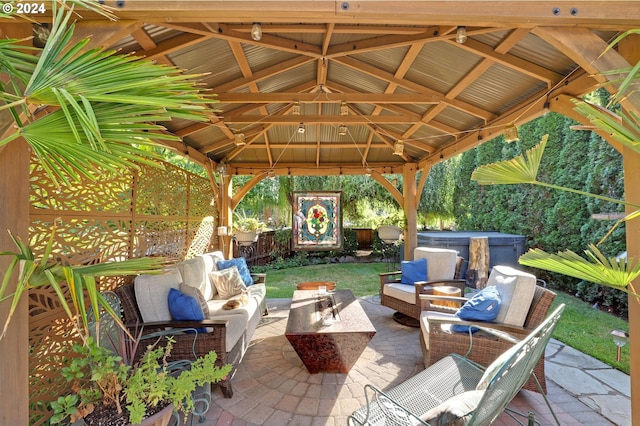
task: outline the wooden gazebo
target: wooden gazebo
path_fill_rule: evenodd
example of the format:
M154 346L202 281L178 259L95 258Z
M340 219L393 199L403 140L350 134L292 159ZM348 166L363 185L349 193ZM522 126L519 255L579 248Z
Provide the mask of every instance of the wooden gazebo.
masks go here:
M77 35L91 35L93 43L174 65L194 73L205 73L201 81L217 95L216 113L209 123L177 121L165 125L183 140L171 147L208 168L218 201L220 225L231 225L231 212L245 194L262 179L276 175L309 175L368 174L387 189L406 213L405 251L408 258L416 245L416 207L431 166L474 147L552 110L589 125L574 109L572 99L581 97L608 81L600 72L625 67L640 60L640 41L630 36L614 50L605 51L608 42L622 31L640 27L640 1L465 1L189 1L107 0L120 20L114 23L87 13L77 23ZM0 424L27 424L27 312L23 309L18 320L25 322L0 344ZM29 207L28 155L24 146L15 143L0 152L1 187L0 192L0 210L0 229L15 229L26 235ZM640 203L640 155L616 144L607 134L601 134L624 155L626 200ZM629 313L632 357L640 352L640 305L631 299ZM631 363L633 420L640 425L640 368L638 363ZM640 220L627 224L628 254L640 258ZM0 22L1 35L17 37L31 34L32 24ZM233 194L230 183L234 174L255 176L239 191ZM624 99L622 107L640 112L640 98L635 94ZM403 174L402 193L386 176ZM6 234L0 232L0 249L10 246ZM51 17L31 16L45 21ZM24 413L22 421L13 416Z

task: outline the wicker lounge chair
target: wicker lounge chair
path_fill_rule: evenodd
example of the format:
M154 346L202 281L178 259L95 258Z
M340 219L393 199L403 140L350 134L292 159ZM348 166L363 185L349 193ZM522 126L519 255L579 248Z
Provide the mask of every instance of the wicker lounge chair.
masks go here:
M455 250L424 247L417 247L414 252L414 259L426 258L427 262L427 281L416 282L411 285L401 283L402 272L398 271L380 274L380 289L381 305L389 307L415 320L414 326L419 326L418 320L422 311L427 310L439 310L441 306L433 305L433 299L421 299L420 294L432 294L434 286L452 286L458 288L464 295L465 280L459 279L463 260ZM443 309L447 312L455 312L455 309Z
M485 370L469 359L457 354L448 355L415 376L389 390L381 391L370 385L364 386L368 404L355 411L349 418L349 425L423 425L436 424L433 417L438 411L444 416L456 411L465 418L460 422L469 425L489 425L500 415L529 378L543 353L564 308L562 304L541 324L522 340L516 343ZM502 337L513 342L512 338L506 333L501 333ZM531 413L527 416L530 422L535 420L535 415ZM520 414L507 410L513 416Z
M430 311L423 312L421 318L421 341L425 366L433 364L453 352L466 356L470 359L484 366L491 364L498 356L511 347L512 343L498 338L493 334L482 331L473 334L471 338L471 348L469 348L469 334L452 332L449 326L453 324L474 325L504 331L521 339L543 322L556 295L555 293L539 285L535 285L535 289L522 326L511 325L503 323L495 323L463 321L453 315ZM546 392L546 384L544 366L544 354L542 354L535 371L543 391ZM522 273L511 268L502 268L498 266L492 271L494 275L506 270L513 273ZM538 387L533 381L529 381L524 387L529 390L538 391ZM462 301L467 299L453 298ZM517 292L514 297L518 296Z

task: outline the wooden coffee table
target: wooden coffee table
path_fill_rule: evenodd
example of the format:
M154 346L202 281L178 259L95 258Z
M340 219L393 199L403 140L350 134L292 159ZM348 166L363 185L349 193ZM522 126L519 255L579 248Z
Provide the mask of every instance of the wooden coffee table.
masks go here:
M286 328L285 335L309 372L313 374L321 372L338 373L348 373L377 331L350 290L338 290L327 293L328 299L322 299L317 290L296 290L293 295L290 312ZM334 318L330 325L323 325L320 312L323 308L332 310Z

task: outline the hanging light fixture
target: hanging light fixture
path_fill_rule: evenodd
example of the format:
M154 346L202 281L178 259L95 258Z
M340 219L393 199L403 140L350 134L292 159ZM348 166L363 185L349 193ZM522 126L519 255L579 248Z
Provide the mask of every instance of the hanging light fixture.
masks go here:
M344 136L347 135L347 127L343 125L340 125L338 132L338 133L340 136Z
M292 115L300 115L301 113L301 107L299 102L297 101L295 101L292 107L291 112Z
M217 164L216 169L216 171L223 176L227 176L227 169L226 164L222 161L221 161Z
M236 146L242 146L246 145L244 133L237 133L235 134L234 135L234 142Z
M304 123L300 123L298 128L297 131L298 133L303 134L305 133L306 129Z
M372 169L371 167L367 167L365 170L367 176L370 176L371 175L373 170Z
M515 123L511 123L507 125L506 125L504 129L504 133L505 141L508 142L514 142L519 140L518 130L514 124Z
M342 102L340 108L340 115L345 116L349 114L349 111L348 106L346 102Z
M467 39L467 35L466 26L459 26L457 27L456 36L456 42L460 44L464 44L465 43Z
M393 155L402 156L404 152L404 142L401 140L397 140L394 144L394 150Z
M260 23L254 23L251 29L251 35L252 39L256 41L260 41L262 37L262 28Z

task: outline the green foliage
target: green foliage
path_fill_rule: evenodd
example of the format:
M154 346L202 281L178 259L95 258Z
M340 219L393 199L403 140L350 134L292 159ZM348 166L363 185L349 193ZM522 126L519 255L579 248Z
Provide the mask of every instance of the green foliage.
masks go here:
M358 245L357 236L357 231L356 231L347 227L344 231L344 235L343 246L342 250L338 251L332 251L330 255L334 256L350 255L352 256L356 254Z
M159 141L174 141L180 139L163 131L163 127L152 123L170 121L175 117L205 122L207 118L208 103L216 101L202 93L196 82L197 76L183 75L178 68L157 65L149 60L100 49L85 49L89 39L83 39L73 45L74 25L70 23L73 12L52 2L54 17L49 37L43 50L20 46L17 40L6 40L0 44L0 69L6 73L9 83L0 86L1 110L9 110L14 120L13 132L0 141L0 147L22 137L29 145L52 181L58 184L68 184L83 177L97 179L96 170L118 171L123 168L136 168L138 163L155 165L160 156L155 151L140 148L144 146L157 146ZM37 117L33 114L42 104L54 107L50 113ZM93 8L89 2L74 1ZM33 50L39 50L39 56L31 55Z
M188 369L174 370L165 361L171 353L173 342L169 336L165 347L156 347L159 341L149 347L138 364L134 367L124 362L122 357L115 355L105 348L97 345L93 339L88 337L85 345L74 345L73 350L80 356L73 359L68 367L63 367L62 374L72 385L75 393L60 397L51 406L54 411L51 423L60 423L69 417L72 422L91 413L95 404L100 403L114 406L117 413L121 413L125 404L129 415L129 421L133 424L140 423L150 408L173 403L175 411L192 412L194 402L191 396L196 387L209 383L214 383L225 378L231 369L231 365L216 367L217 354L213 351L191 363Z
M576 123L572 120L558 114L550 113L545 116L519 127L520 142L505 144L502 138L497 138L461 155L456 175L456 184L454 194L454 214L460 230L496 230L507 233L521 234L527 236L527 245L550 252L569 250L579 253L590 243L597 243L605 234L612 223L590 219L592 213L621 211L623 207L602 199L595 199L534 185L513 185L481 186L470 178L475 168L490 163L511 159L533 147L545 133L550 135L537 172L537 181L560 183L575 190L617 200L623 199L623 177L621 156L595 133L570 131L568 127ZM535 273L556 287L575 294L579 280L559 274L539 270ZM616 229L606 242L599 247L607 256L614 256L624 250L625 244L623 229Z
M261 230L265 228L265 224L259 221L257 218L249 216L245 210L234 211L234 217L233 226L235 230L246 231L257 231Z
M58 301L72 323L81 335L89 335L87 310L87 300L95 312L100 312L101 307L120 324L119 316L113 310L100 293L96 281L97 277L125 276L143 273L153 274L162 272L164 258L142 258L128 259L116 262L107 262L85 265L63 265L58 262L53 252L53 244L56 232L54 227L41 259L36 259L32 249L20 239L10 235L16 247L17 252L0 252L0 256L7 256L9 260L9 265L2 278L0 286L0 302L11 302L9 312L0 335L0 340L3 338L10 324L21 297L33 288L49 286L55 291ZM7 294L10 279L17 267L21 270L15 292L11 294ZM66 282L70 290L67 297L62 288L62 282Z
M291 243L292 237L292 232L290 228L280 229L274 231L274 239L275 249L269 254L272 260L278 259L282 259L288 256L290 252Z

